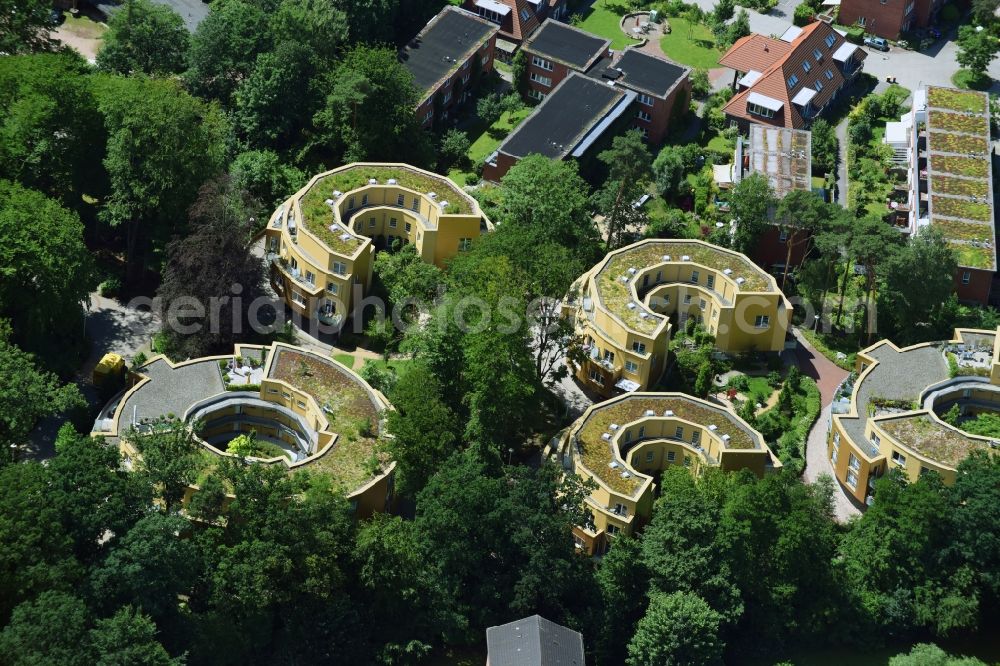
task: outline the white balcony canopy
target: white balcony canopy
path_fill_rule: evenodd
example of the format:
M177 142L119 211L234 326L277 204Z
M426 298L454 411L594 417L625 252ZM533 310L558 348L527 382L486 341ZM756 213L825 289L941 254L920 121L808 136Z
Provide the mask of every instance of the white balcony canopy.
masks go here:
M845 42L833 53L833 59L839 62L847 62L858 48L857 45Z
M756 92L750 92L747 98L747 103L755 104L764 108L777 112L783 108L783 102Z
M749 70L744 76L739 79L738 84L746 87L750 87L762 76L762 72L754 70Z
M475 5L486 10L494 12L502 16L505 16L510 13L511 9L507 6L494 0L475 0Z
M793 25L788 27L780 37L779 40L789 43L793 42L802 32L802 28Z
M622 378L615 385L615 387L626 392L633 392L639 389L641 385L634 381Z
M816 90L804 86L793 98L791 103L805 107L816 94Z

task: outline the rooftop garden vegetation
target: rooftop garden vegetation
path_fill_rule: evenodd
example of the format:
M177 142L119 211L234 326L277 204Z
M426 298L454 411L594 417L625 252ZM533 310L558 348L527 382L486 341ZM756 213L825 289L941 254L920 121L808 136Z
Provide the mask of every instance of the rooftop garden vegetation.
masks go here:
M930 110L928 123L932 130L940 130L985 135L988 131L988 122L984 116L971 116L963 114Z
M934 175L932 184L934 192L958 196L984 198L988 197L990 193L990 185L986 179L977 179L959 178L942 175Z
M955 255L958 265L973 268L990 269L994 266L995 260L995 250L958 243L948 243Z
M986 113L985 95L969 92L963 92L948 88L930 87L928 91L928 98L929 106L963 112Z
M889 435L902 444L911 448L917 452L943 464L951 466L956 465L974 449L980 449L987 445L983 441L971 438L962 432L944 425L925 413L896 417L878 421L878 426Z
M941 215L985 222L992 222L992 209L989 204L948 197L932 195L931 200L931 212L933 217Z
M992 242L993 238L993 229L987 224L978 224L953 220L935 219L933 224L942 231L947 238L958 240L981 242Z
M980 178L987 178L989 173L989 166L986 160L961 156L950 156L931 154L929 158L930 170L935 173L947 173Z
M928 137L928 146L931 151L940 152L968 154L986 154L988 150L988 140L983 136L977 136L931 131Z

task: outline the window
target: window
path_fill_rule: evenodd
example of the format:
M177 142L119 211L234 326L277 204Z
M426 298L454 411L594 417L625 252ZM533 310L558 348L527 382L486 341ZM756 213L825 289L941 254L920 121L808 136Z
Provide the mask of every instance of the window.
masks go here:
M769 315L757 315L755 318L755 328L763 328L765 329L769 327Z
M603 360L607 363L613 363L615 355L613 351L605 350L603 354Z
M553 66L551 62L542 58L538 56L532 56L532 64L538 67L547 71L553 71Z
M405 224L405 230L407 233L411 232L412 228L412 224L408 222L406 223Z
M867 19L863 16L859 16L858 21L857 21L860 26L865 27L867 23Z
M779 231L779 242L783 243L787 242L787 240L789 235L787 231L783 229Z
M813 53L813 55L817 62L821 61L822 59L822 53L818 48L814 48Z
M792 74L787 81L787 85L790 90L797 84L799 80L796 74Z
M296 400L296 403L299 408L304 409L305 409L306 405L305 402L300 400Z
M906 6L904 14L908 15L913 11L915 6L915 2L911 0Z
M369 228L374 228L376 225L376 218L372 216L369 220Z
M638 342L633 342L632 347L633 351L639 354L645 354L645 344Z
M315 285L315 275L314 273L310 271L306 271L305 274L306 278L306 282L310 284Z
M835 448L839 448L839 445L841 440L841 436L839 432L834 433L833 443Z
M696 284L699 282L700 274L700 272L695 270L691 272L690 282Z
M654 97L650 96L643 93L639 93L638 98L641 104L648 106L654 106Z
M683 435L684 431L683 426L677 426L675 430L675 438L678 439L683 439Z
M420 200L418 197L414 197L413 200L412 204L411 209L416 212L419 212L420 206Z
M814 84L814 88L816 89L817 92L823 91L824 85L821 80L816 80Z
M397 206L401 206L399 207L405 206L404 194L398 194L397 197Z
M833 80L834 76L832 70L830 69L825 70L825 75L828 80Z
M347 265L341 262L334 262L332 268L332 273L339 275L346 275L347 271Z
M348 201L348 209L354 209L355 207L355 197L351 196Z
M326 291L332 294L337 294L339 290L338 285L332 282L328 282L326 286Z
M699 307L701 310L705 310L706 306L707 305L705 300L703 299L699 299Z
M306 301L304 297L298 292L292 291L292 300L296 303L303 306L306 305Z
M834 34L831 34L826 37L825 42L828 48L832 47L836 40Z
M838 463L838 450L835 449L832 454L831 459L834 464Z
M369 195L366 194L362 195L361 203L361 207L366 207L368 204L368 196Z
M858 474L852 470L847 473L846 483L850 488L854 489L857 487L858 479Z
M628 508L624 505L620 503L616 503L613 512L617 515L627 517L628 515Z
M969 271L964 271L962 277L962 284L969 284L971 279L971 272Z
M433 117L434 114L433 109L428 111L425 115L423 119L423 123L427 123L431 121Z
M856 471L860 469L860 462L858 458L852 453L849 458L849 469Z
M870 438L870 441L872 445L877 448L880 444L880 439L878 435L874 433L873 432Z
M641 439L644 438L645 428L644 426L640 426L637 439Z
M691 457L685 454L683 463L685 467L690 467L691 465Z
M530 79L535 82L547 87L551 87L552 83L552 78L544 76L532 72L530 75Z
M528 96L541 102L545 97L545 93L532 89L528 91Z
M707 275L706 285L708 289L714 289L715 276L713 275L709 275L708 277Z
M674 462L676 458L676 453L673 451L668 451L667 454L667 461L670 462Z
M613 536L618 534L622 531L621 528L613 524L609 523L606 530L609 535ZM522 10L522 16L527 12Z
M277 252L279 247L279 238L275 236L269 237L269 252L273 253Z
M754 103L748 103L747 108L748 112L765 118L773 118L774 114L773 110L766 108Z
M691 441L692 445L697 447L700 442L700 430L696 430L692 432Z
M442 101L443 105L449 103L452 98L452 92L453 92L450 88L444 95Z
M522 9L520 12L520 16L523 22L524 21L528 21L530 17L530 15L527 9Z
M458 247L459 251L466 251L471 249L472 239L470 238L460 238Z
M628 443L632 441L632 434L630 430L625 432L624 439L625 442Z
M626 360L625 365L625 370L630 373L635 374L638 370L637 364L629 360Z
M293 271L298 269L298 263L296 258L292 257L290 261L290 265Z
M651 122L652 118L651 114L648 113L642 110L638 110L637 117L642 120L647 122Z
M892 459L897 465L901 466L905 466L906 462L906 457L897 451L894 450L892 453Z
M802 64L803 70L807 73L811 70L812 66L810 62L808 60L804 60Z
M654 453L651 451L646 453L645 459L646 463L652 463L654 459Z
M589 378L596 383L603 386L605 382L604 377L600 373L593 369L591 369L589 374Z
M397 219L395 218L390 218L389 223L389 227L392 228L396 228L397 226Z
M684 303L685 305L690 304L692 300L692 296L690 295L685 295L684 298Z

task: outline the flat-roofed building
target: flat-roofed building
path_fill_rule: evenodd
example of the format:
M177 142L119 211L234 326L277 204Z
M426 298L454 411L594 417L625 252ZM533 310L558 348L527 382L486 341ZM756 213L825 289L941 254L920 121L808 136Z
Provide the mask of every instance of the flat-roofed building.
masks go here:
M475 83L473 78L492 71L497 28L494 24L460 8L447 6L437 15L399 52L400 61L413 75L415 84L421 93L416 112L425 129L448 117L453 107L466 99Z
M587 73L594 68L603 69L610 56L611 40L594 35L576 27L555 21L545 23L522 47L527 60L528 95L537 100L543 100L572 72Z
M828 454L836 478L847 494L861 507L871 504L877 479L891 468L899 468L910 481L929 471L938 472L946 484L954 483L957 465L974 450L981 450L995 455L1000 445L994 438L975 435L962 429L962 424L980 414L1000 412L1000 348L997 344L997 330L956 329L954 340L900 348L885 339L858 353L855 379L849 403L835 403L828 440ZM954 408L958 418L952 423L945 418Z
M884 142L893 149L894 161L907 170L906 199L889 203L897 225L911 234L930 224L940 230L955 253L958 264L955 280L955 292L960 300L988 304L997 264L989 101L988 93L927 86L914 92L912 109L897 122L887 123Z
M593 517L593 526L574 527L574 538L579 549L589 554L603 554L616 536L632 536L649 520L656 492L656 476L670 466L682 466L696 476L712 466L727 471L748 469L759 477L780 468L781 464L769 449L762 435L726 407L681 393L631 393L593 405L567 430L560 445L564 467L597 484L585 501Z
M497 58L506 61L510 60L519 46L550 19L559 20L566 18L569 12L567 0L463 0L462 7L498 25L499 31L496 48Z
M838 17L838 21L844 25L858 25L867 32L891 40L898 40L903 33L933 25L945 0L841 0Z
M390 248L396 243L412 244L423 261L443 267L447 260L469 247L476 238L492 229L492 224L482 212L476 200L451 182L449 178L404 164L382 163L354 163L314 176L305 187L294 194L274 212L264 232L267 257L272 266L272 284L288 306L300 316L337 327L354 314L353 306L370 288L375 251Z
M572 71L563 82L508 136L494 153L487 158L482 176L488 180L499 181L519 160L532 154L539 154L557 160L569 158L582 159L594 154L598 147L605 145L607 138L614 135L619 127L631 122L636 96L634 92L605 84Z
M714 336L716 349L726 353L779 351L783 349L792 306L778 288L775 279L742 254L701 241L648 239L612 252L575 282L563 303L563 316L572 317L578 334L583 337L587 359L571 368L577 378L589 389L606 396L651 388L658 382L666 366L669 340L675 327L684 327L692 318Z

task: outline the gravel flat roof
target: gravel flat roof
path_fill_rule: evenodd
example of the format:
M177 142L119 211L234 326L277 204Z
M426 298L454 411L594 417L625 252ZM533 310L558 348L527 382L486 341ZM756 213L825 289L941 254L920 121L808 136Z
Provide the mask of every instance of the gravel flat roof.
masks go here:
M205 360L173 368L162 357L143 367L139 372L151 379L129 396L122 409L119 427L119 434L128 429L133 422L133 415L137 423L146 418L152 419L172 413L178 418L182 418L186 410L194 403L225 391L217 360Z
M546 20L524 47L526 51L569 65L578 70L586 69L593 61L601 57L607 50L610 45L610 40L596 36L566 24L553 20Z
M633 49L627 49L614 67L622 70L624 77L623 82L626 86L646 92L659 97L664 97L671 87L686 75L687 69L681 66L661 58Z
M458 8L448 7L430 21L424 28L400 53L400 60L413 75L416 86L424 92L433 88L493 34L497 32L499 28L472 14Z

